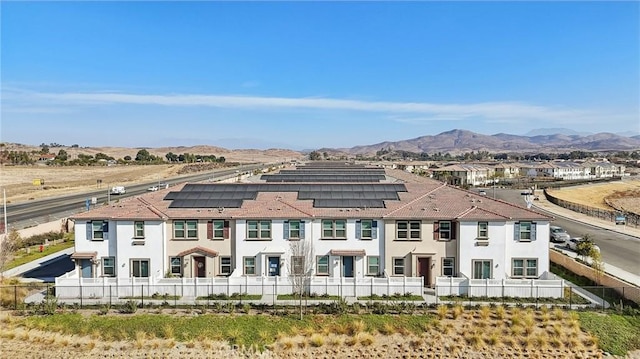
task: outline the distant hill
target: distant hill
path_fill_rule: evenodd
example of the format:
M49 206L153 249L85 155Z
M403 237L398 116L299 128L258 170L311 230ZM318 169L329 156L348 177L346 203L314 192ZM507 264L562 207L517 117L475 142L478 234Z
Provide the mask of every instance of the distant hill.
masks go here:
M544 128L540 129L535 129L528 132L523 136L530 137L549 135L562 135L573 136L571 135L584 136L590 135L593 133L585 132L579 132L571 129L563 128Z
M194 146L160 147L155 148L143 147L136 148L118 147L50 147L49 152L57 155L59 150L64 149L71 158L75 158L80 154L84 154L94 156L98 153L103 153L114 158L119 159L128 156L135 158L139 150L146 149L150 154L164 158L167 153L171 152L178 155L186 153L200 155L214 155L217 157L225 157L226 161L231 162L280 162L305 157L301 152L285 149L273 149L261 150L253 149L231 150L219 147L206 145ZM4 149L8 151L40 151L40 147L36 146L11 143L4 143Z
M484 135L464 130L456 129L433 136L424 136L402 141L391 142L387 141L369 145L356 146L350 148L328 149L321 149L320 151L348 153L354 155L371 155L382 149L400 150L421 153L448 152L452 154L475 151L487 151L492 153L509 152L565 152L578 150L587 151L619 151L640 150L640 138L620 136L612 133L601 133L583 136L576 134L569 135L565 134L558 134L527 136L521 136L501 133L493 135Z

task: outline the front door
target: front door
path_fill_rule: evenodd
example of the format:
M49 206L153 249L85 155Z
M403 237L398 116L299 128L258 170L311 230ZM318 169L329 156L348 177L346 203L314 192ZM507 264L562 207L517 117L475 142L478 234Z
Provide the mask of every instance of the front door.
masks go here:
M418 275L423 277L424 285L425 286L430 286L430 262L431 258L427 257L421 257L423 258L418 258Z
M81 277L84 278L92 278L92 263L90 259L81 259L80 265L81 269Z
M199 257L193 257L194 269L195 277L205 277L206 275L205 261L205 257L201 256L197 256Z
M351 277L355 276L353 275L354 257L352 256L343 256L342 259L342 271L343 277Z
M268 257L267 263L268 267L268 276L279 276L280 274L280 257Z

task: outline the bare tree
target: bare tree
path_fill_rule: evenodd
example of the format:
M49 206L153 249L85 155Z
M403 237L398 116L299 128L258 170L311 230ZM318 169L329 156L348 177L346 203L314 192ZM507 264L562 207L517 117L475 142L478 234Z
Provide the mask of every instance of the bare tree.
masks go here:
M306 285L313 273L314 265L314 251L311 239L302 239L298 240L290 240L290 254L288 267L289 271L289 277L291 281L294 294L299 295L300 318L302 321L303 315L303 307L302 298L306 291Z
M13 227L7 235L3 234L4 237L0 243L0 280L4 279L3 273L7 264L11 259L18 248L21 241L20 233Z

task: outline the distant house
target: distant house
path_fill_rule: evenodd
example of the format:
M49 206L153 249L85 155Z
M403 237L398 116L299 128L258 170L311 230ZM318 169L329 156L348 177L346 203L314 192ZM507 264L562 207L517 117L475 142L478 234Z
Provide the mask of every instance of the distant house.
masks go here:
M494 168L485 165L465 164L457 164L440 168L432 169L433 173L433 177L450 184L458 186L480 186L492 183L493 177L495 172Z
M40 162L47 162L52 161L55 159L56 155L54 154L48 153L44 153L46 154L40 154L38 160Z

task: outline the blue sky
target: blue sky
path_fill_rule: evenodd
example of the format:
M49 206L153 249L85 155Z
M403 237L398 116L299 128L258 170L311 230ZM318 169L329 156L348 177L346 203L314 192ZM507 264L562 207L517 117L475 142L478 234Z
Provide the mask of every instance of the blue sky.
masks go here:
M233 148L259 148L280 147L298 149L353 146L408 139L460 128L484 134L507 133L521 135L538 128L567 128L584 132L640 132L640 7L638 2L159 2L2 2L1 7L1 141L34 144L55 142L67 145L149 147L205 144Z

